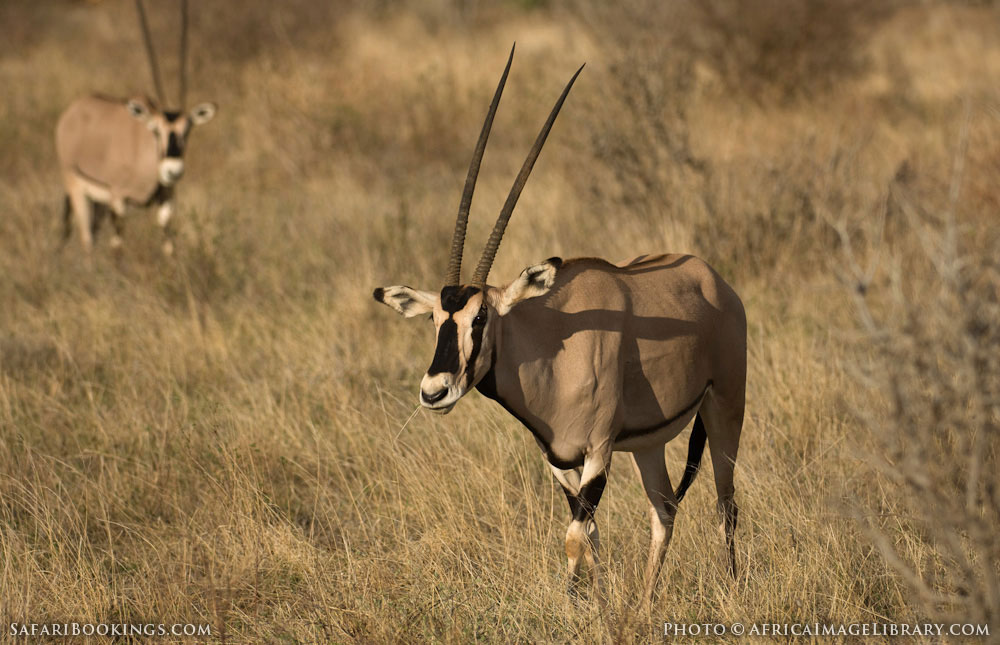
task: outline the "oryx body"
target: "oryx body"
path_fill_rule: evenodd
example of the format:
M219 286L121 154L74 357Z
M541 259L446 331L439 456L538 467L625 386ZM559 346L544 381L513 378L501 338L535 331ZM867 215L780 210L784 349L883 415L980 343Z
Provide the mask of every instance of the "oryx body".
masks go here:
M742 302L730 286L704 262L690 255L642 256L618 266L600 259L550 260L527 268L511 284L499 288L485 284L488 273L516 200L573 80L565 89L547 121L511 191L470 284L460 284L459 276L468 210L482 153L506 77L505 70L476 148L461 203L446 284L439 294L398 286L375 290L374 297L408 317L431 313L436 329L437 344L433 360L420 385L420 402L429 409L446 413L473 387L500 404L532 432L566 494L572 516L565 542L572 590L575 586L582 558L596 565L598 534L593 516L604 489L613 450L631 452L651 506L652 540L647 568L645 600L651 600L673 524L677 504L696 475L706 439L709 443L732 574L736 574L734 540L737 516L733 477L743 419L746 366L746 322ZM664 444L676 436L695 418L684 477L675 493L671 485L664 459Z
M553 465L569 468L582 466L588 453L609 449L628 451L661 448L691 421L705 398L728 398L741 409L746 366L732 357L745 357L745 322L739 297L708 265L691 255L641 257L620 266L599 259L551 260L539 267L556 272L548 293L522 301L497 320L491 370L477 386L480 391L501 402L532 430Z
M184 154L191 129L212 119L217 108L214 103L202 103L189 111L165 109L161 82L141 0L135 0L158 100L140 96L129 99L118 99L97 95L83 97L72 103L61 116L56 128L56 150L66 194L64 217L65 237L69 238L75 218L84 249L90 251L102 210L111 211L115 227L112 246L118 248L121 244L122 219L128 205L157 206L157 220L165 234L164 251L169 254L173 248L169 227L174 208L174 187L184 173ZM184 105L186 90L186 47L187 3L182 1L180 93L178 104Z

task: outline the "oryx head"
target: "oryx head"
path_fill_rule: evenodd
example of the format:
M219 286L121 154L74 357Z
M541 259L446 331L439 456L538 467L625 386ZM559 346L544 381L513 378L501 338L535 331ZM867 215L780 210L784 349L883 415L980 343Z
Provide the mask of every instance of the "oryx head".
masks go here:
M461 265L468 217L480 165L495 114L511 64L514 52L513 48L495 93L472 158L458 213L444 287L438 293L416 290L402 285L376 289L373 294L375 299L407 317L429 314L434 324L437 343L431 364L421 382L419 398L423 407L446 413L489 372L503 317L517 302L544 294L551 288L562 260L555 258L525 269L515 281L503 288L488 286L486 281L507 224L526 181L558 113L582 67L573 75L549 115L514 183L484 250L470 284L460 283Z
M156 102L146 97L134 97L127 102L126 108L133 117L146 125L155 138L157 145L159 182L165 186L171 186L181 178L184 172L184 161L183 156L187 146L187 139L193 127L206 123L214 117L216 110L215 104L208 102L200 104L186 113L179 111L160 109Z
M158 101L143 97L130 99L126 106L132 116L145 124L156 139L157 145L159 182L165 186L172 186L183 176L184 170L183 156L187 145L187 139L193 127L206 123L214 117L217 107L213 102L202 103L187 112L184 107L186 100L187 0L181 1L180 71L178 109L164 109L160 107L166 105L156 57L142 1L135 0L152 77Z

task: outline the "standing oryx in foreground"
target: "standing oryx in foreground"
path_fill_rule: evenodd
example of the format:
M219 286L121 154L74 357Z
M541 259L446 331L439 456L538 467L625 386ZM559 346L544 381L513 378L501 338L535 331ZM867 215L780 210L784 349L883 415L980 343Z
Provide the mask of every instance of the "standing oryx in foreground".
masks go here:
M734 536L737 520L733 476L743 419L746 365L746 322L742 302L730 286L703 261L688 255L641 256L620 266L599 259L549 260L527 268L506 287L489 286L485 282L513 208L576 75L569 82L541 130L509 194L470 283L460 283L460 271L469 209L482 156L513 56L512 50L477 143L460 204L445 285L439 294L398 286L376 289L373 297L407 317L431 313L438 341L432 361L419 389L422 406L445 414L473 387L505 408L532 432L567 496L572 517L566 537L571 592L576 588L582 557L593 569L597 563L598 533L593 517L605 486L612 450L631 452L651 506L652 539L646 572L645 601L650 602L672 529L677 506L696 475L707 437L713 462L720 511L723 518L730 570L736 575ZM664 444L676 436L694 418L685 473L676 492L671 486L664 458Z
M186 97L187 0L182 0L179 110L166 109L156 58L141 0L135 0L158 101L143 97L121 100L94 95L79 99L69 106L60 118L56 130L56 148L67 197L64 214L65 239L71 234L71 218L75 218L84 248L90 251L102 210L110 209L115 228L112 246L117 249L121 246L122 219L128 203L145 206L156 205L158 222L165 234L164 251L168 256L174 250L169 227L174 208L174 188L184 171L183 156L191 129L212 119L216 111L215 103L202 103L185 114L183 107Z

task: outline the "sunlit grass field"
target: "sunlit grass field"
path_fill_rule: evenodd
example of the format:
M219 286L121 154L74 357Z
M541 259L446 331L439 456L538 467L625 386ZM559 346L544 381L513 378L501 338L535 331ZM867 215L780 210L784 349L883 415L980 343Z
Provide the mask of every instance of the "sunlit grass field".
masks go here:
M923 576L943 567L904 487L878 473L880 419L891 406L860 368L878 361L856 309L859 275L870 307L891 318L892 276L902 275L914 294L933 292L939 279L922 264L927 242L915 223L954 218L961 252L971 263L996 261L1000 199L1000 11L989 3L817 3L551 2L192 3L190 99L219 103L217 119L192 134L179 199L177 255L162 257L154 213L135 208L126 223L124 252L116 259L104 229L89 260L75 237L61 245L61 191L52 138L57 116L75 97L93 90L118 95L150 91L146 64L131 2L14 2L0 6L9 39L0 45L0 317L0 618L8 622L184 622L212 624L212 642L660 642L665 622L923 622L928 612L862 527L871 522ZM649 534L645 497L625 454L616 454L599 514L607 603L571 603L565 592L566 502L529 433L497 405L472 392L445 418L417 410L417 387L434 351L431 323L403 320L370 298L376 285L440 288L466 165L497 79L513 41L518 48L475 194L466 258L473 263L533 138L567 78L586 62L514 214L490 278L499 285L547 256L596 256L618 261L648 252L690 252L711 263L743 297L749 322L748 408L737 470L739 579L727 577L709 461L681 506L652 612L638 610ZM169 89L176 74L174 3L157 2L150 12ZM682 472L688 432L666 448L674 483Z

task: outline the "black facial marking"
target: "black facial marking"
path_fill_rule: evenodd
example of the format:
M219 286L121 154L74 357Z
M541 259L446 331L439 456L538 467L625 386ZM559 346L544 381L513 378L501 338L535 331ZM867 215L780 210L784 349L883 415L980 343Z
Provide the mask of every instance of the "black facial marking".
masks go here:
M480 308L473 320L472 324L475 328L475 326L484 327L486 323L488 316L488 308L484 303Z
M458 327L454 320L450 317L441 324L438 333L438 341L432 363L426 374L430 376L440 373L447 373L454 374L458 371L459 365L458 340Z
M470 298L481 291L478 288L470 286L445 286L441 292L441 305L444 311L450 314L456 313L464 308Z
M547 259L546 262L551 265L558 270L562 266L563 262L562 258L555 256Z
M385 295L384 289L380 287L381 288L376 288L373 292L373 298L377 301L384 304L384 293Z
M466 388L470 388L473 384L475 375L475 366L481 350L482 342L486 319L484 312L486 308L484 304L472 325L472 340L473 346L467 361L465 372L465 376ZM481 322L477 322L482 317Z
M654 432L669 425L689 413L697 406L704 396L708 388L712 385L712 381L709 380L702 392L694 401L672 417L648 427L635 429L623 428L616 437L616 441L633 438Z
M573 516L574 520L582 521L592 519L593 515L602 496L607 480L606 474L603 472L596 477L582 486L578 499L579 505Z
M181 112L177 111L173 111L165 110L163 114L167 122L171 123L177 120L181 116Z
M166 157L174 158L178 158L182 156L182 147L179 139L175 132L170 132L168 136L168 143L166 153Z

